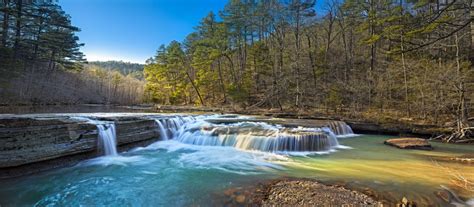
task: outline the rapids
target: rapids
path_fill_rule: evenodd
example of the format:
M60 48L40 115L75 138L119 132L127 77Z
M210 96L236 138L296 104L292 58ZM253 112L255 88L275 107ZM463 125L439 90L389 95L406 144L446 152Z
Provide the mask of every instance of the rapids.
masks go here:
M319 128L289 128L263 122L254 122L248 117L242 117L238 116L233 118L240 120L246 120L241 122L226 124L217 124L208 122L205 120L213 117L215 121L220 116L178 116L171 118L154 119L159 127L164 140L173 139L180 142L194 145L215 146L229 146L244 150L250 150L279 153L298 152L317 152L334 150L341 147L338 142L336 134L344 136L353 134L352 130L343 122L331 122L330 126ZM332 129L336 129L337 133L333 133ZM227 115L226 119L230 119Z
M443 206L448 205L436 196L437 192L448 188L459 196L463 205L472 204L473 193L456 187L452 181L461 176L474 180L474 166L448 161L445 158L474 153L472 146L466 145L452 145L432 142L435 151L403 150L384 145L383 141L389 136L361 135L353 136L351 131L340 122L319 128L290 127L262 122L254 122L251 117L209 115L143 115L155 121L163 140L145 147L136 148L116 156L104 156L85 161L75 166L51 171L30 176L0 181L0 205L7 206L155 206L225 205L222 192L229 188L251 185L263 180L285 176L317 179L328 183L345 184L359 190L373 189L379 194L398 199L406 197L410 200L416 200L420 206ZM111 140L114 136L114 122L96 122L94 117L81 117L97 124L100 140ZM243 119L236 123L212 123L205 120L210 118Z

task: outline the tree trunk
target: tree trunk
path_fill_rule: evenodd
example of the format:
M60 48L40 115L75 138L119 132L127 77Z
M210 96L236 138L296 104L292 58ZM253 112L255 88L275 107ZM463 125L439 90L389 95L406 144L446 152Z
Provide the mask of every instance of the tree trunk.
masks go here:
M470 18L471 22L470 23L471 36L470 51L470 58L471 66L474 67L474 0L471 0L470 13Z
M41 17L40 16L40 21L37 32L36 37L36 39L34 49L34 60L38 59L37 58L39 46L39 42L41 37L41 33L43 28L42 26L43 22L43 18Z
M339 20L339 24L341 29L341 37L344 49L345 62L344 71L344 82L347 82L348 78L348 68L350 64L349 61L349 52L346 37L346 28L345 28L343 20Z
M197 87L191 77L188 71L186 71L186 74L188 79L192 85L192 86L199 98L201 105L205 106L204 102L198 88Z
M405 108L407 117L410 117L410 107L408 89L408 79L407 68L405 58L405 54L403 51L404 49L403 34L401 36L401 52L402 50L401 57L402 64L404 79L404 84L405 102Z
M23 0L19 0L18 2L17 0L17 6L16 27L15 40L14 47L14 51L15 57L18 57L20 40L21 36L21 28L22 20L21 22L22 16L23 4Z
M457 78L458 84L457 89L459 98L458 103L458 123L465 123L467 120L467 110L465 92L465 88L464 79L461 68L460 58L460 54L459 40L458 33L457 33L453 36L455 37L456 57L456 61L457 75L456 80Z
M10 14L9 7L9 0L3 0L4 6L3 22L2 29L2 46L5 47L7 46L8 35L9 27L9 12Z
M375 60L376 50L375 43L371 43L370 48L370 65L369 69L367 73L368 89L368 102L369 108L371 107L372 103L372 89L373 85L372 84L373 80L373 76L372 74L374 70L375 66ZM373 18L376 18L369 15L369 29L370 35L372 38L374 34L375 36L375 28L374 23L375 25ZM374 0L370 0L370 8L369 13L374 13L370 15L375 15L375 6Z
M295 72L296 86L296 90L295 105L298 109L300 106L300 93L301 95L300 88L300 67L299 63L300 49L300 39L299 35L300 25L300 12L298 8L296 15L296 20L295 37L296 51L295 66L296 74Z
M230 69L232 77L234 84L237 84L237 79L235 70L234 65L234 63L232 59L229 55L225 54L224 53L224 57L228 60L230 65Z
M405 108L407 117L410 117L410 106L408 92L408 79L407 68L405 59L404 46L404 35L403 31L401 31L400 36L401 57L403 72L404 78L404 82L405 102ZM403 7L403 0L400 0L399 2L401 19L400 21L400 25L404 24L403 19L404 12Z
M317 85L317 79L316 66L314 60L312 49L312 45L311 38L308 34L306 34L308 45L308 54L310 61L310 63L312 71L313 79L313 83L315 88L313 89L316 89Z
M224 97L224 101L223 102L224 104L227 103L227 98L225 86L222 74L221 61L219 57L217 64L218 64L218 73L221 86Z

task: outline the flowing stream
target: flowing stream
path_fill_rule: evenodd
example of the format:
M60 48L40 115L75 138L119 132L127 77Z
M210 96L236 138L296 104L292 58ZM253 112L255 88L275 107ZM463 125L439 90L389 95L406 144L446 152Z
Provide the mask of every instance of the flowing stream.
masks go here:
M117 156L118 154L117 149L116 130L115 123L108 121L101 121L85 117L75 117L72 119L83 120L84 120L91 124L96 125L98 132L98 146L100 146L103 151L105 156Z
M452 183L458 174L468 178L474 178L474 165L469 165L446 161L442 158L474 153L473 147L468 145L454 145L434 143L435 151L402 150L384 145L383 141L389 136L360 135L354 136L352 131L341 123L321 128L288 127L249 120L245 120L234 123L215 123L207 122L208 116L176 116L170 117L158 116L150 118L155 120L164 140L145 147L137 148L124 153L119 156L105 156L85 161L73 167L60 169L22 178L0 181L0 205L5 206L142 206L156 206L223 205L222 194L227 188L251 185L263 180L284 176L312 178L329 183L344 183L357 189L372 189L380 193L399 198L406 197L426 205L444 205L435 193L446 187L452 190L464 200L474 197L473 193L458 188ZM115 126L110 123L96 123L100 138L111 145L105 145L104 152L108 155L113 154L115 145ZM237 117L244 120L248 117Z
M232 147L244 150L249 150L278 153L301 152L314 153L324 151L329 151L334 149L344 147L339 145L336 135L329 127L317 128L288 128L278 125L274 125L262 122L244 121L231 124L219 124L211 123L206 121L206 116L195 117L191 116L186 117L178 116L170 119L155 120L160 128L160 133L164 140L168 140L170 136L175 140L184 143L194 145ZM337 122L331 125L338 128L350 127L342 122ZM353 133L352 130L348 131L338 131L343 137L345 132ZM238 117L241 119L247 117Z

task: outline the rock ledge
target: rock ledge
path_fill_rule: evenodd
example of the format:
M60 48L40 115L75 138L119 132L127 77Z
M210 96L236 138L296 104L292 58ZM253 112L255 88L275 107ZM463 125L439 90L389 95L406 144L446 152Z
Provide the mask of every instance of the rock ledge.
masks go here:
M433 148L429 142L425 139L417 138L396 138L394 139L389 139L384 142L384 144L396 147L402 149L411 149L428 150L432 150Z

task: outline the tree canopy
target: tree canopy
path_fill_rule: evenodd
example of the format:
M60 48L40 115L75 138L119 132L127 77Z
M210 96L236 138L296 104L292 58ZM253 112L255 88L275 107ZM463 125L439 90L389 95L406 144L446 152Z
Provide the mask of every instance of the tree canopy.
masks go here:
M378 111L389 116L420 118L440 122L440 117L466 119L473 104L473 74L472 63L474 34L470 30L474 4L469 0L453 1L383 1L335 0L325 1L323 11L316 10L314 0L258 0L254 1L240 0L231 0L219 14L209 13L183 42L172 41L168 46L163 45L145 67L146 89L149 100L163 104L231 105L236 107L249 108L259 107L292 110L307 110L334 111L351 114Z

